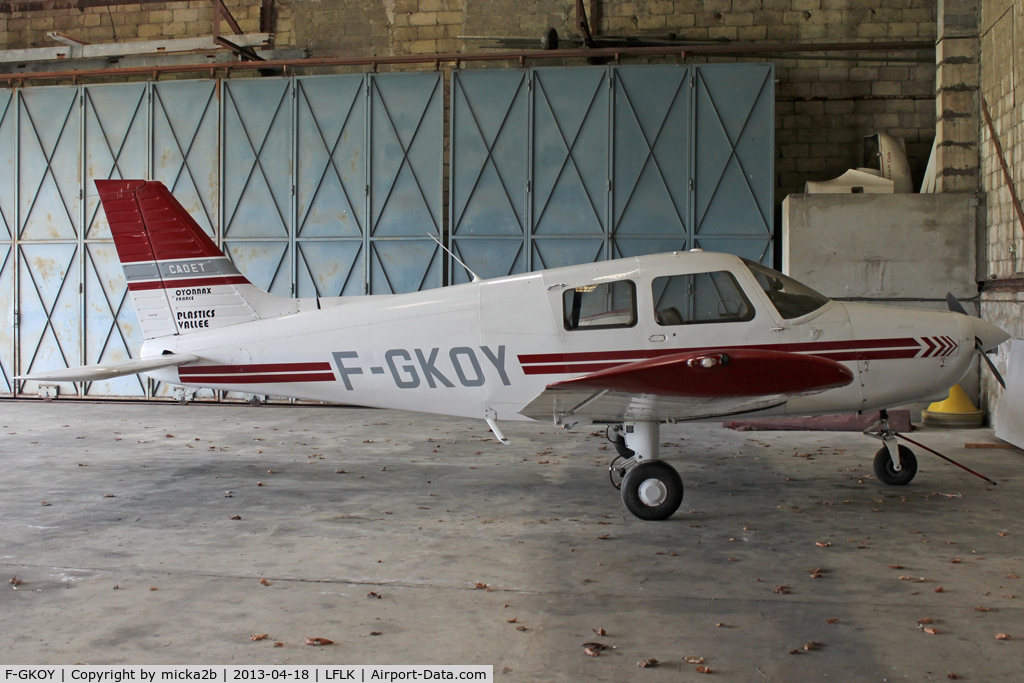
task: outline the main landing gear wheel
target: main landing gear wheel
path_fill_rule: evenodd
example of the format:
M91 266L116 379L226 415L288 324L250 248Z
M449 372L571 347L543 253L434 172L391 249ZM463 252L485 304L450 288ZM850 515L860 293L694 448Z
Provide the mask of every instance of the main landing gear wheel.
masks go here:
M642 520L655 521L667 519L677 511L683 499L683 483L677 471L670 465L662 461L655 460L640 463L628 470L621 484L621 492L623 503L632 514Z
M901 470L897 472L894 468L891 456L887 447L883 445L876 454L873 463L873 468L876 479L887 485L906 485L915 477L917 470L917 460L912 450L902 445L898 446Z

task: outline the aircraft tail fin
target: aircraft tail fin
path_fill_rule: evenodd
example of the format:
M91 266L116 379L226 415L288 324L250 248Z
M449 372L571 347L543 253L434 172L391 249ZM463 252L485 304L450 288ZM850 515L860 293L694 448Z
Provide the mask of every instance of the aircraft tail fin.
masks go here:
M138 315L143 334L146 339L228 326L297 311L297 301L273 296L258 288L244 277L161 182L142 180L95 180L122 266L130 295Z

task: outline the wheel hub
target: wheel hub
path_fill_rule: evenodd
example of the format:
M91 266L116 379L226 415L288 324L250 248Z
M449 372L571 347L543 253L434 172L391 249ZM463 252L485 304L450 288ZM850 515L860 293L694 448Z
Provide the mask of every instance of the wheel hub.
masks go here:
M651 507L655 507L665 502L668 494L668 490L664 483L657 479L653 478L641 483L638 490L638 494L641 501L646 505Z

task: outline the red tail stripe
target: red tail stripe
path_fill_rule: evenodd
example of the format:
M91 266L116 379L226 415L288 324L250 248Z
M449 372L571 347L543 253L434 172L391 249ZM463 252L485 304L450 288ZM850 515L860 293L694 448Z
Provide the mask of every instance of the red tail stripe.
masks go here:
M277 383L336 381L334 373L329 373L287 374L259 375L210 375L180 376L180 380L187 383L210 385L266 384Z
M187 279L140 282L128 283L127 287L129 291L182 288L217 285L250 284L246 277L239 275L219 276L204 278L193 278Z
M268 373L329 371L333 373L332 367L329 362L313 362L307 363L252 364L244 365L214 365L183 367L179 367L179 376L204 375L251 374Z
M221 256L222 252L162 183L155 181L129 180L95 180L121 263Z

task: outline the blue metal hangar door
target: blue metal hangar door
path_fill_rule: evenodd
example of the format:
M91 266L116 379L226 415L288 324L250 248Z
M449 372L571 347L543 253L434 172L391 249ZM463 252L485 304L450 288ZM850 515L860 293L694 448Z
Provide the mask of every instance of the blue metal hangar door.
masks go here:
M38 383L13 381L13 375L129 358L138 353L142 338L93 182L105 178L151 178L162 181L253 283L281 296L318 296L402 292L441 286L443 261L433 237L441 238L444 86L440 72L426 72L28 88L0 91L0 394L36 395ZM131 377L101 382L58 385L62 395L172 398L175 388ZM202 391L196 399L245 398Z
M774 73L772 64L725 64L721 65L566 67L513 70L462 70L452 73L449 229L453 251L481 276L492 277L577 263L697 247L734 253L767 263L771 260L774 103ZM452 260L449 269L449 283L468 281L466 270Z

